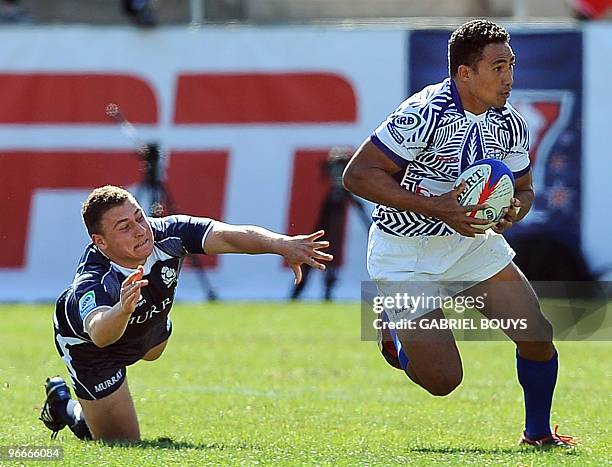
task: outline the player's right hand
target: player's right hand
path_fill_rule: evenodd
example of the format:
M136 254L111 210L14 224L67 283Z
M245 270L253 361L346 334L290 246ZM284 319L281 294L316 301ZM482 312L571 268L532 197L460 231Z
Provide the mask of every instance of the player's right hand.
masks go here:
M299 235L284 238L279 247L279 252L285 259L293 271L295 276L294 285L300 284L303 276L301 268L302 264L321 270L325 270L326 266L320 261L332 261L334 256L319 250L329 248L329 241L319 240L325 233L324 229L307 235Z
M130 315L133 313L141 296L141 288L148 285L148 280L143 280L144 272L144 268L141 264L137 269L124 280L121 287L120 296L121 307L123 312Z
M483 204L464 206L460 205L458 201L458 197L465 188L466 183L463 180L458 186L449 192L439 196L428 198L430 209L429 215L441 220L463 236L473 237L478 234L484 234L484 230L471 227L474 225L488 225L490 221L483 219L479 219L466 215L471 212L485 209L487 205Z

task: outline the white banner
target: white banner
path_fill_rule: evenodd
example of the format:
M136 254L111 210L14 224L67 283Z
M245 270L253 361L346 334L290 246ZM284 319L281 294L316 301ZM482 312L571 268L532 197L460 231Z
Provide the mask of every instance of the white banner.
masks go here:
M612 259L611 224L609 217L611 195L606 191L612 175L612 148L609 138L612 128L608 112L612 107L612 94L610 90L610 77L612 73L612 28L609 24L586 23L584 30L584 88L583 137L582 200L583 204L582 223L583 245L588 262L595 272L602 274L608 280L612 280Z
M239 224L258 224L276 231L288 231L291 213L309 209L296 186L316 186L318 180L301 180L293 164L337 146L356 147L404 97L406 69L405 32L394 30L343 30L323 28L208 28L197 31L175 28L140 31L125 28L41 27L0 30L0 86L5 89L0 117L0 199L4 227L0 228L4 246L0 253L0 301L52 300L70 283L78 260L88 240L80 219L80 204L92 187L115 180L137 190L140 179L133 141L104 115L104 105L117 102L145 141L157 141L168 155L168 184L178 192L185 206L197 207L200 202L224 221ZM221 299L279 299L289 296L293 276L277 256L224 255L206 273ZM349 212L344 256L335 297L358 299L360 282L368 277L365 268L366 229L353 210ZM179 289L179 299L197 300L205 297L194 272L184 271ZM322 296L322 276L317 272L312 275L304 297Z

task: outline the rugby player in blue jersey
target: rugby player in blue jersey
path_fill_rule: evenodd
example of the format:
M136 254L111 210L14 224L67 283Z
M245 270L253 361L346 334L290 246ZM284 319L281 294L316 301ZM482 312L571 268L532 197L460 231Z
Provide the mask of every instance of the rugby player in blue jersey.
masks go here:
M405 100L373 133L356 152L343 174L345 187L357 195L376 203L368 244L367 263L369 273L382 295L408 290L414 295L487 297L483 312L487 318L526 319L528 329L510 328L504 332L516 343L516 362L519 383L523 387L526 416L521 443L538 446L572 446L572 437L559 435L550 429L550 412L558 370L558 358L551 325L541 313L537 297L525 277L512 261L514 253L501 234L529 212L534 199L528 145L529 136L525 120L507 101L512 90L515 56L509 44L510 37L505 29L490 21L474 20L459 27L451 36L448 45L449 77L440 83L429 86ZM441 396L449 394L461 383L463 375L461 359L452 332L444 329L423 330L420 324L413 329L395 329L385 325L379 332L380 349L386 360L431 394ZM467 216L468 211L483 209L485 205L462 207L456 200L465 183L453 190L453 184L463 170L476 160L492 157L502 159L513 172L516 181L513 205L494 228L484 231L473 226L489 223ZM383 320L394 323L444 318L442 310L422 307L396 307L384 313Z
M154 361L163 353L172 329L169 313L174 300L178 277L185 255L233 253L261 254L270 253L281 255L293 269L296 284L302 280L302 265L324 270L322 261L330 261L332 256L322 251L329 243L320 239L325 232L319 231L309 235L289 236L277 234L260 227L231 225L210 219L179 215L160 218L148 218L134 197L126 190L112 185L93 190L83 205L82 216L91 240L80 261L73 282L58 299L53 319L56 348L66 365L78 400L72 399L65 381L60 377L48 378L45 387L47 397L40 418L55 435L67 425L80 439L121 440L134 441L140 438L138 421L126 377L126 367L140 360Z

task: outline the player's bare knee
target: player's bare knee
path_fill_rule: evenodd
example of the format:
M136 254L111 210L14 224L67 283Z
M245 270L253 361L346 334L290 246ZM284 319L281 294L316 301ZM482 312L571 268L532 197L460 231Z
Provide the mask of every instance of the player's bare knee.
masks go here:
M547 319L543 319L541 324L542 330L541 332L543 337L543 341L552 345L553 337L553 328L551 324Z
M446 396L452 392L461 384L463 376L461 369L449 372L445 374L440 374L435 377L430 379L422 385L429 393L435 396Z
M137 425L131 426L112 424L108 426L96 427L92 427L92 438L95 440L107 443L135 443L141 440L139 427Z
M526 359L530 360L543 361L551 359L554 355L556 351L552 342L536 342L523 341L517 342L517 346L520 356Z
M435 396L445 396L449 394L455 390L460 384L462 379L460 378L458 379L445 379L431 383L425 388L429 393Z
M539 342L552 342L553 338L553 328L551 324L541 312L539 305L538 306L538 312L535 318L527 319L527 333L530 334L531 339L526 339Z
M551 324L543 315L539 317L535 317L527 318L526 323L526 327L508 334L515 342L520 347L523 343L552 344L553 338L553 328Z

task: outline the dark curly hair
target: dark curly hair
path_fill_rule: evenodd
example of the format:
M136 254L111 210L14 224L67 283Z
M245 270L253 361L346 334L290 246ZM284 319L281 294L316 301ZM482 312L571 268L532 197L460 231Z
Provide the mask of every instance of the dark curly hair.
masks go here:
M83 220L89 235L101 233L101 227L100 222L104 213L113 207L122 205L127 200L135 200L131 193L120 187L109 185L97 188L91 192L83 204L82 209L82 214Z
M467 22L455 30L450 37L448 44L448 52L449 72L451 77L456 76L460 65L466 65L474 68L477 63L482 57L483 51L486 46L491 43L502 43L510 41L510 36L506 29L488 20L478 19Z

